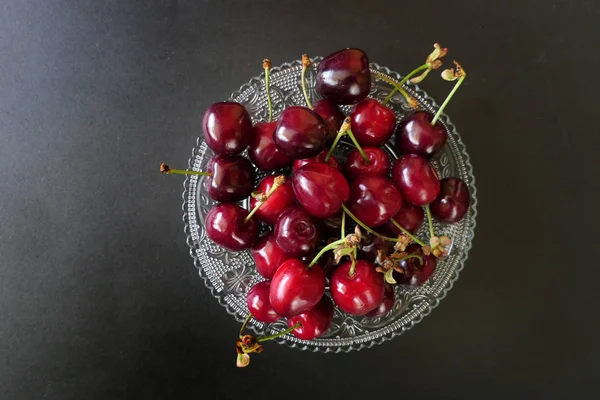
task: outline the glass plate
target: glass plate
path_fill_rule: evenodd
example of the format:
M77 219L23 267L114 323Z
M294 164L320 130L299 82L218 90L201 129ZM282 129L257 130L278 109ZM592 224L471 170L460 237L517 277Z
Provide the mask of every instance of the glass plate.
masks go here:
M333 323L328 332L320 338L309 341L301 340L290 334L280 337L277 341L298 349L325 352L345 352L369 348L399 335L419 322L435 308L453 286L465 264L474 234L477 201L474 175L465 146L454 126L445 114L439 119L449 132L447 144L431 162L441 178L453 176L461 178L468 185L471 195L471 206L464 218L454 225L435 223L436 233L449 236L454 240L449 256L442 262L438 262L436 270L430 280L419 288L396 287L396 300L392 310L385 316L373 318L350 316L336 308ZM253 260L248 251L230 252L214 244L205 234L204 223L205 215L215 202L210 199L204 189L202 176L187 176L184 183L183 204L185 231L191 255L202 279L220 304L241 323L248 313L246 302L246 292L256 283L264 279L256 272ZM301 61L294 61L271 69L270 86L275 118L288 106L305 104L300 83ZM243 104L251 115L254 122L267 120L268 116L263 73L242 86L230 96L230 100ZM376 77L379 73L400 81L401 75L373 63L369 65L373 76L370 96L381 101L391 92L392 86ZM199 137L189 162L189 170L204 170L213 153ZM272 334L287 328L284 319L268 325L251 319L248 325L258 336ZM422 108L434 113L437 109L436 102L416 86L411 85L404 88L420 103ZM412 110L398 93L388 104L396 113L398 122ZM316 58L306 75L309 95L313 101L320 97L315 89L316 66L321 58ZM393 161L398 157L392 138L385 148ZM416 236L427 238L426 222ZM343 148L335 154L343 159ZM347 115L351 107L342 107ZM247 200L239 203L248 208ZM257 181L265 175L258 172ZM233 341L237 333L231 332Z

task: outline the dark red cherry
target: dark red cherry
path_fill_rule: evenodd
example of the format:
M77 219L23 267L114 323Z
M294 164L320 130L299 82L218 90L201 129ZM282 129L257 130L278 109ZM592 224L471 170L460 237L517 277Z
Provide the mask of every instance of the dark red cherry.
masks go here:
M355 104L367 97L371 87L371 74L369 68L369 60L366 54L361 50L357 49L347 48L333 53L324 58L319 64L317 71L316 88L321 95L335 104Z
M251 136L252 124L250 116L245 108L241 104L233 102L220 102L212 105L207 109L203 117L202 126L204 139L208 146L217 154L226 154L233 155L241 153L248 145Z
M330 327L333 319L334 311L334 307L332 301L325 294L318 303L311 309L300 314L287 319L287 323L290 328L300 322L300 326L292 331L292 334L302 340L312 340L324 334Z
M464 216L469 208L470 198L469 190L465 182L458 178L446 178L440 181L440 192L437 198L431 203L430 208L433 217L442 222L454 223L460 221Z
M300 206L292 206L281 214L274 227L274 232L278 245L292 257L300 257L315 253L321 237L316 221L305 209Z
M252 218L247 222L243 221L250 212L233 203L223 203L214 206L207 214L205 220L206 233L209 238L218 245L232 251L240 251L244 249L249 248L255 243L258 237L259 231L258 223Z
M352 262L350 261L339 266L334 272L330 281L330 290L334 301L342 311L356 316L364 315L371 311L380 305L384 297L384 283L383 276L375 270L375 266L369 262L357 259L353 277L349 275Z
M328 152L327 148L320 153L314 157L303 159L298 159L293 162L293 169L294 171L309 163L316 162L324 163ZM342 173L342 166L334 156L331 156L326 164L336 169Z
M397 272L392 273L395 279L399 284L408 285L414 287L419 286L426 282L431 276L435 270L436 266L436 258L432 255L426 255L424 254L420 245L413 243L407 247L405 251L409 254L415 254L421 256L423 260L423 264L416 258L410 258L399 262L398 264L404 271L403 275Z
M273 137L277 121L268 123L266 122L259 122L255 124L253 128L248 150L248 154L253 163L259 168L265 171L274 171L286 167L292 162L292 158L288 156L278 149L274 142Z
M223 154L217 154L209 160L206 170L212 174L205 179L205 186L209 196L213 199L220 202L235 202L243 199L249 196L254 187L255 169L247 158L237 155L230 156Z
M313 111L317 113L323 119L326 124L328 128L328 133L326 141L327 146L331 145L337 135L337 133L345 117L344 115L337 106L327 99L321 99L313 104Z
M270 281L264 281L256 284L250 289L247 295L247 302L248 310L256 320L266 323L271 323L276 321L281 318L273 309L270 303L269 297L270 293Z
M395 187L393 183L384 177L376 175L369 174L367 175L361 175L352 182L350 188L350 196L346 204L350 211L361 221L370 227L376 227L382 225L398 212L402 204L402 197L399 190Z
M381 146L389 140L393 133L396 125L396 117L394 112L389 108L374 99L367 98L356 105L350 115L351 119L351 130L359 144L366 146L372 146L377 147Z
M347 201L350 194L350 188L344 176L336 169L322 163L314 162L305 165L293 173L292 180L294 192L298 201L310 214L323 219L330 217L337 213L340 209L342 204Z
M337 268L339 264L335 263L335 259L333 251L329 251L323 254L319 260L319 264L323 266L322 267L324 271L327 278L330 279L333 273ZM346 260L347 258L345 257L341 260ZM339 237L336 237L335 240L339 239Z
M338 212L331 216L321 221L321 226L324 232L329 236L338 236L335 240L339 239L340 231L341 233L342 210L339 210Z
M369 161L368 165L365 160L357 149L353 149L348 153L344 169L345 174L348 179L352 180L361 175L366 174L371 174L384 176L388 176L391 164L388 156L380 147L363 147L363 150Z
M423 222L424 218L424 211L422 207L412 205L405 201L397 214L392 217L392 218L408 231L414 234L419 229ZM403 232L395 226L390 220L386 224L386 229L394 235L398 235Z
M270 297L270 301L271 305L278 315L285 317L291 317L300 314L313 308L319 301L324 294L325 286L325 276L324 272L320 266L316 264L309 268L301 260L292 258L284 262L276 272L271 282Z
M396 131L396 148L403 154L416 154L428 158L435 154L445 144L447 137L446 129L438 120L434 126L430 125L433 119L433 115L425 111L418 111L406 117L399 125Z
M384 255L388 255L392 251L393 243L390 241L369 233L364 233L360 244L358 248L358 257L359 259L371 262L375 262L378 255L378 251L382 251Z
M393 181L400 190L405 201L417 206L423 206L428 204L435 200L440 191L440 184L439 179L433 168L429 164L426 158L412 154L401 156L394 164L392 170L392 177Z
M296 203L296 201L291 180L288 179L272 193L269 197L254 214L257 219L271 225L275 224L278 218L283 212ZM272 187L276 176L267 176L260 181L255 190L264 194L268 193ZM258 202L257 198L251 197L250 200L250 209L254 209Z
M252 247L250 253L256 264L256 269L259 274L267 279L271 279L281 264L289 258L287 254L277 243L273 232L268 232L268 233L260 237Z
M320 116L308 108L299 106L293 106L285 109L280 116L274 134L274 141L277 147L285 154L295 159L304 158L309 158L315 156L324 149L328 133L328 127Z
M392 308L394 303L395 297L393 286L389 285L390 284L385 283L384 297L380 305L365 315L369 317L377 317L386 315Z

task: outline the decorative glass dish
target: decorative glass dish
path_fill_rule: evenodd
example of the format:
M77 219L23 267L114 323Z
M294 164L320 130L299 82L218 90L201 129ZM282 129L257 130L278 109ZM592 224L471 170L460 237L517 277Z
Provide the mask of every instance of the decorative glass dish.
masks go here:
M436 269L430 280L420 287L412 288L395 285L396 299L392 310L385 316L372 318L351 316L336 308L332 325L324 335L312 341L301 340L289 333L275 340L298 349L333 353L369 348L399 335L419 322L435 308L453 286L466 262L474 234L477 201L474 175L465 146L447 115L442 114L440 121L447 129L448 137L444 148L430 161L440 178L453 176L461 179L468 185L471 196L470 208L462 220L453 224L434 223L436 234L450 236L453 241L449 256L442 261L438 261ZM264 279L256 271L253 260L248 251L234 252L223 249L205 236L204 222L206 214L216 202L209 198L204 188L204 176L188 175L184 183L183 204L185 231L191 255L202 279L213 295L229 314L241 323L248 314L246 303L246 294L253 285ZM284 108L295 105L306 106L301 87L301 61L295 61L270 69L270 90L273 106L273 119L277 118ZM229 100L244 104L254 122L268 120L268 110L263 72L259 77L253 78L232 94ZM389 95L394 87L377 77L384 75L398 82L402 79L399 74L371 62L372 84L369 96L382 101ZM196 171L206 170L206 166L213 153L200 137L189 161L189 169ZM438 109L435 101L415 85L405 85L404 89L418 102L421 108L433 113ZM253 319L246 325L258 335L270 335L288 328L283 319L267 325ZM398 121L413 110L398 92L386 105L394 110ZM316 100L319 96L315 89L316 67L321 58L316 58L306 74L306 82L310 98ZM399 157L392 138L384 147L392 161ZM336 148L335 156L343 160L345 144ZM427 238L427 225L425 222L416 237ZM346 106L341 108L347 116L352 107ZM257 171L256 183L266 174ZM246 199L241 204L248 209L250 203Z

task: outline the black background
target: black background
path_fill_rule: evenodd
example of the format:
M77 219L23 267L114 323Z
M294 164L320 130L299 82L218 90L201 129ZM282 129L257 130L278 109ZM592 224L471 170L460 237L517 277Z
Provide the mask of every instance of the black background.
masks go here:
M596 1L410 2L388 1L70 1L1 1L0 12L0 399L99 399L276 398L372 398L383 395L404 398L583 398L600 375L597 233L598 171L597 152L600 134L595 118L600 60L598 27L600 7ZM239 325L212 298L197 275L185 243L181 206L182 179L158 174L160 161L185 168L198 134L203 110L261 72L261 59L268 56L275 65L301 57L302 52L322 56L343 47L362 47L373 61L405 74L422 62L436 40L449 49L463 65L470 75L447 110L466 143L476 174L479 202L478 224L473 249L459 281L438 309L408 333L373 349L339 355L307 353L272 344L244 370L235 369L234 341ZM451 87L435 77L422 86L440 101Z

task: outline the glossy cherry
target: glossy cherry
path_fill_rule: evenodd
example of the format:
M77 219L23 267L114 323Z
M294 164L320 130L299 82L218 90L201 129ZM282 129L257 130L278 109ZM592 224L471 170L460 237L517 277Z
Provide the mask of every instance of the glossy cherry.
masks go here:
M292 158L285 154L275 146L273 137L277 122L257 122L252 129L252 135L249 143L248 154L253 163L259 168L265 171L274 171L286 167L292 162Z
M243 199L249 196L254 187L255 169L247 158L237 155L229 156L231 155L217 154L210 159L206 169L211 175L206 178L204 184L209 196L213 199L220 202L235 202Z
M349 180L352 180L361 175L366 174L372 174L384 176L388 176L391 164L388 156L380 147L362 147L363 151L369 160L368 165L358 150L354 149L349 152L344 167L344 173Z
M423 222L424 218L424 211L422 207L412 205L405 201L398 212L392 218L408 231L414 234L419 229ZM390 221L386 222L386 229L394 235L398 235L403 232Z
M395 296L393 286L385 283L384 297L380 305L368 313L367 312L366 316L371 317L377 317L386 315L392 308L395 300Z
M291 257L299 257L314 254L321 239L321 235L316 221L305 209L300 206L292 206L281 214L276 223L274 229L275 238L279 246Z
M292 180L294 192L299 203L311 214L322 219L330 217L337 213L340 209L342 204L347 201L350 194L350 188L344 176L336 169L322 163L314 162L305 165L293 173Z
M264 203L259 208L254 215L257 219L271 225L275 224L278 218L283 212L296 203L296 201L291 180L288 179L272 193ZM260 181L255 190L257 192L265 194L269 192L273 186L276 176L271 175L264 178ZM258 202L258 198L252 197L250 199L250 209L254 209Z
M250 253L255 262L257 272L266 279L271 279L281 264L289 258L288 254L278 245L273 232L272 231L260 237L252 247Z
M318 303L311 309L300 314L287 319L287 323L290 328L300 322L300 326L292 331L292 334L300 339L307 340L312 340L324 334L330 328L334 314L334 307L332 301L325 294Z
M403 274L396 272L393 273L394 278L398 283L414 287L419 286L426 282L431 276L435 270L436 266L436 258L432 255L425 255L422 250L421 246L413 243L407 247L405 251L409 254L415 254L420 256L423 260L423 264L416 258L411 258L400 261L398 265L404 270Z
M326 124L328 129L328 133L326 141L327 146L331 144L334 140L341 125L345 117L344 115L336 105L327 99L321 99L313 104L313 111L317 113L323 119Z
M324 272L320 266L316 264L309 268L299 259L292 258L284 262L276 272L271 282L270 297L269 295L271 305L278 315L285 317L290 317L300 314L313 308L319 301L324 294L325 286L325 276Z
M304 158L309 158L315 156L324 149L328 134L328 130L327 126L321 117L313 111L305 107L297 106L293 106L285 109L280 116L278 120L274 135L274 141L277 147L285 154L295 159Z
M324 58L319 64L317 71L316 88L321 95L335 104L355 104L367 97L371 87L371 74L369 68L369 60L366 54L360 49L347 48L333 53Z
M207 214L205 220L206 233L209 238L218 245L232 251L240 251L244 249L249 248L256 242L259 232L259 227L257 222L252 218L246 222L244 220L250 212L233 203L223 203L214 206Z
M396 117L394 111L374 99L368 98L363 100L355 106L350 115L351 119L351 128L354 135L359 144L366 146L372 146L376 147L381 146L388 141L394 132L396 124Z
M393 181L400 190L405 201L417 206L423 206L428 204L435 200L440 191L440 182L438 176L428 162L426 158L412 154L401 156L395 163L392 168L392 177Z
M220 102L212 105L207 109L203 117L202 126L204 139L208 146L217 154L226 154L233 155L241 153L248 145L251 136L252 124L250 116L245 108L241 104L234 102Z
M317 155L317 156L309 158L302 159L298 159L293 162L293 169L294 171L309 163L316 162L324 163L336 169L342 173L342 166L337 159L332 155L326 163L325 162L328 152L328 150L324 150Z
M360 244L358 248L358 257L359 259L371 262L375 262L378 255L378 251L381 251L385 255L389 254L394 244L388 240L382 238L378 236L368 233L364 233Z
M380 305L384 297L385 290L383 276L375 270L375 266L369 262L357 259L354 273L351 277L350 273L352 261L349 261L339 266L332 275L330 282L330 290L334 301L342 311L358 316L366 314Z
M248 310L256 320L266 323L271 323L276 321L281 318L274 310L271 305L269 300L271 283L268 281L263 281L254 285L249 291L247 295L247 302Z
M430 208L433 217L444 222L452 223L460 221L464 216L468 210L470 201L470 197L469 190L465 182L458 178L446 178L440 181L441 188L438 197L431 203Z
M445 144L447 137L446 129L438 120L434 126L430 125L433 119L433 115L425 111L418 111L406 117L399 125L396 131L396 139L395 144L397 149L403 154L416 154L428 158L434 155Z
M353 181L350 186L350 196L346 204L349 210L361 221L372 228L382 225L398 212L402 204L402 197L399 190L395 187L393 183L384 177L376 175L369 174L360 176Z

